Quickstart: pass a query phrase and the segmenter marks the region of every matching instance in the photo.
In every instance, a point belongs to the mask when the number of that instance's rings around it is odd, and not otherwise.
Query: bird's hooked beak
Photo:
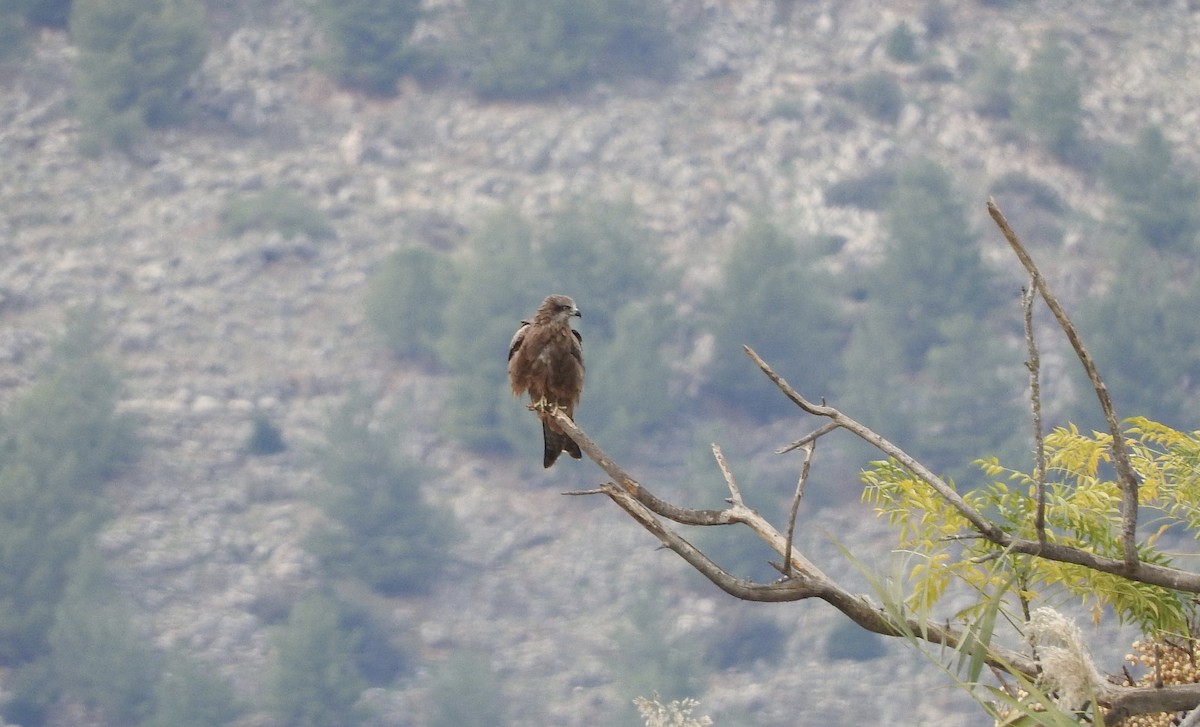
[[[571,316],[581,318],[582,316],[580,309],[577,307],[571,309]]]

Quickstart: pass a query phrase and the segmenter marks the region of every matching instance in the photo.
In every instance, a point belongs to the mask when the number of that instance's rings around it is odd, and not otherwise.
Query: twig
[[[1030,382],[1031,417],[1034,441],[1035,468],[1034,477],[1037,499],[1037,505],[1035,519],[1035,530],[1039,543],[1046,543],[1045,518],[1045,455],[1040,392],[1040,358],[1034,334],[1032,316],[1034,297],[1034,280],[1031,279],[1029,287],[1023,289],[1021,299],[1028,356],[1027,365]]]
[[[805,453],[794,496],[791,504],[786,535],[786,547],[783,562],[783,568],[782,572],[785,578],[791,576],[791,552],[793,547],[794,531],[799,505],[803,494],[806,481],[809,474],[811,462],[815,449],[815,441],[811,441],[803,446]]]
[[[1127,570],[1131,572],[1137,568],[1139,560],[1136,548],[1136,533],[1139,479],[1130,462],[1121,429],[1106,386],[1100,376],[1093,360],[1083,344],[1077,330],[1058,301],[1050,291],[1048,286],[1028,252],[1001,212],[993,199],[989,199],[987,205],[989,212],[1020,261],[1032,278],[1032,284],[1051,310],[1072,346],[1078,359],[1084,368],[1096,394],[1112,437],[1112,455],[1122,494],[1122,533],[1124,562]]]
[[[744,506],[740,492],[732,473],[727,464],[720,448],[716,443],[712,443],[711,446],[717,464],[723,475],[731,494],[731,496],[728,501],[735,506]]]
[[[838,424],[834,422],[827,422],[812,432],[784,447],[780,449],[776,450],[776,454],[784,454],[804,446],[810,442],[814,442],[820,437],[839,428]]]

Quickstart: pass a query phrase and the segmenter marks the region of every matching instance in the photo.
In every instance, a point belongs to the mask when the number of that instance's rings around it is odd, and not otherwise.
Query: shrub
[[[11,12],[6,12],[0,5],[0,63],[16,56],[26,48],[27,44],[24,22],[18,14]]]
[[[1120,198],[1122,211],[1140,242],[1162,251],[1190,252],[1193,248],[1200,223],[1200,215],[1196,211],[1197,200],[1200,196],[1200,184],[1192,170],[1181,169],[1174,159],[1172,147],[1156,126],[1143,131],[1134,145],[1113,147],[1105,157],[1102,167],[1102,175],[1107,185]]]
[[[288,238],[304,235],[312,239],[327,239],[335,236],[335,232],[327,217],[302,196],[284,187],[270,187],[260,192],[234,197],[228,200],[221,214],[222,228],[227,236],[236,237],[250,231],[276,231]]]
[[[454,285],[454,269],[444,256],[425,247],[413,246],[399,250],[387,258],[372,278],[367,292],[365,304],[367,320],[381,333],[391,351],[401,357],[436,357],[436,342],[443,333],[445,309]]]
[[[281,431],[269,420],[265,414],[259,413],[254,416],[252,432],[245,446],[245,451],[249,454],[255,456],[265,456],[279,453],[286,450],[286,445],[283,441]]]
[[[759,616],[741,617],[732,623],[727,623],[709,646],[708,660],[717,669],[727,669],[751,666],[760,660],[770,665],[777,665],[783,656],[789,633],[781,627],[772,619]]]
[[[1048,35],[1042,41],[1017,85],[1016,105],[1014,119],[1049,151],[1064,161],[1075,159],[1080,151],[1081,109],[1081,83],[1079,69],[1071,62],[1069,50],[1053,37]]]
[[[77,89],[80,113],[88,127],[91,148],[97,150],[107,143],[119,148],[129,148],[147,127],[160,127],[176,123],[182,119],[183,97],[187,80],[200,65],[206,52],[206,28],[203,7],[198,0],[76,0],[70,12],[70,33],[80,49]]]
[[[338,603],[328,596],[313,593],[294,606],[286,624],[273,632],[271,641],[275,651],[275,658],[270,681],[275,713],[287,727],[327,727],[332,724],[350,727],[362,723],[366,716],[354,706],[366,684],[355,666],[354,652],[357,645],[353,634],[348,633],[341,627]]]
[[[467,12],[474,59],[471,80],[479,94],[490,97],[537,97],[580,88],[594,81],[632,75],[662,78],[674,72],[676,56],[667,27],[667,13],[662,0],[467,0]]]
[[[142,727],[221,727],[233,721],[241,711],[230,684],[205,665],[182,653],[173,653],[167,657],[153,691],[153,711]]]
[[[995,118],[1008,118],[1013,108],[1012,88],[1015,75],[1013,60],[1009,55],[994,45],[984,50],[978,61],[978,65],[970,83],[970,87],[973,98],[972,106],[976,112],[982,115]]]
[[[778,371],[813,396],[827,393],[835,368],[836,353],[841,343],[835,311],[830,303],[835,294],[828,278],[817,274],[797,243],[773,223],[757,218],[737,239],[723,268],[721,285],[710,295],[708,304],[712,314],[710,328],[715,338],[715,352],[710,372],[710,390],[725,402],[765,419],[783,410],[786,401],[765,377],[757,376],[741,347],[749,344]]]
[[[71,0],[0,0],[0,16],[10,16],[17,19],[22,19],[36,25],[59,28],[66,27],[71,7]]]
[[[989,194],[995,196],[1009,195],[1023,197],[1031,204],[1047,212],[1062,214],[1066,212],[1067,208],[1062,196],[1051,186],[1022,172],[1009,172],[997,178],[990,186]]]
[[[883,207],[895,184],[896,172],[890,167],[869,171],[859,176],[832,183],[824,189],[825,203],[835,206],[846,206],[872,210],[877,210]]]
[[[98,557],[88,553],[75,566],[65,597],[56,609],[54,625],[49,635],[52,672],[57,683],[67,694],[99,710],[113,722],[121,724],[136,724],[146,717],[152,707],[151,696],[160,668],[160,655],[153,650],[146,635],[135,628],[130,619],[130,609],[118,599],[111,585],[111,575],[106,573]]]
[[[407,42],[421,14],[420,0],[320,0],[312,5],[313,11],[332,46],[331,52],[321,60],[323,65],[345,86],[380,95],[394,95],[397,80],[417,63],[417,54]]]
[[[924,27],[929,38],[936,39],[945,35],[952,29],[953,19],[951,8],[939,0],[925,0],[919,12],[921,22]]]
[[[374,590],[387,595],[427,591],[449,558],[446,548],[453,535],[453,517],[447,510],[424,502],[420,488],[427,475],[425,470],[397,454],[393,437],[371,424],[368,403],[363,397],[354,397],[336,413],[326,431],[327,444],[319,454],[319,467],[328,486],[318,497],[318,504],[338,526],[313,534],[309,546],[333,574],[358,578]]]
[[[903,92],[899,83],[892,74],[882,71],[869,73],[859,78],[850,89],[850,97],[874,120],[889,123],[895,123],[904,105]]]
[[[0,420],[0,662],[18,664],[44,655],[55,606],[62,597],[70,564],[106,518],[101,489],[104,483],[136,455],[137,445],[133,419],[115,411],[121,383],[113,370],[96,355],[100,340],[94,319],[76,320],[46,364],[44,378],[17,400]]]
[[[888,57],[894,61],[902,63],[915,63],[919,58],[916,38],[907,22],[899,22],[888,34],[885,41],[885,49]]]
[[[484,655],[460,651],[439,667],[430,691],[433,713],[429,723],[429,727],[500,727],[510,722],[503,715],[504,700],[502,696],[500,680],[490,666]]]

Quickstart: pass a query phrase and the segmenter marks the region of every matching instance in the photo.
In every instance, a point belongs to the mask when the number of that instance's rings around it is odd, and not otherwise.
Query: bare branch
[[[947,483],[898,446],[840,411],[830,406],[812,404],[797,392],[780,376],[749,346],[742,346],[745,352],[788,398],[809,414],[827,418],[835,425],[851,432],[898,462],[913,473],[932,488],[949,503],[980,532],[994,542],[1007,542],[1008,536],[969,504]]]
[[[1196,706],[1200,704],[1200,684],[1134,687],[1112,686],[1106,688],[1106,705],[1108,709],[1105,715],[1105,724],[1111,724],[1134,715],[1158,712],[1176,712],[1192,710],[1194,716],[1198,711]]]
[[[1040,385],[1040,358],[1034,335],[1032,315],[1034,298],[1034,281],[1031,280],[1030,286],[1022,290],[1021,300],[1022,304],[1025,335],[1028,354],[1027,365],[1030,381],[1031,418],[1033,431],[1035,466],[1034,477],[1037,500],[1037,506],[1035,518],[1035,530],[1039,543],[1046,543],[1045,520],[1045,455],[1041,408]]]
[[[790,558],[793,542],[795,523],[801,498],[802,498],[806,481],[810,471],[811,462],[815,449],[815,441],[811,441],[803,446],[805,454],[793,499],[791,504],[786,535],[786,548],[783,561],[783,576],[790,577]]]
[[[1079,565],[1144,583],[1192,593],[1200,593],[1200,574],[1163,566],[1135,561],[1131,567],[1127,559],[1115,559],[1097,555],[1091,552],[1059,544],[1016,538],[1001,529],[964,501],[962,497],[940,478],[896,445],[834,408],[826,405],[813,405],[798,393],[751,349],[744,346],[746,352],[787,397],[808,413],[828,418],[838,426],[853,433],[899,463],[932,488],[970,522],[973,528],[988,540],[1012,552],[1037,556],[1051,560]]]
[[[735,505],[740,506],[744,505],[740,492],[732,473],[727,464],[720,448],[715,442],[711,446],[716,462],[724,477],[731,494],[730,502]]]
[[[724,511],[693,510],[670,505],[650,493],[617,465],[561,410],[553,414],[564,432],[618,484],[604,483],[598,488],[644,528],[656,536],[663,545],[677,554],[722,590],[741,600],[771,602],[797,601],[815,597],[829,603],[866,630],[886,636],[912,636],[951,648],[983,648],[985,662],[1000,669],[1032,677],[1037,673],[1034,662],[1018,652],[978,643],[959,630],[911,618],[896,620],[863,596],[853,594],[844,589],[793,548],[788,563],[791,569],[791,576],[771,584],[761,584],[737,578],[722,569],[702,552],[659,520],[657,515],[685,524],[745,524],[782,556],[788,549],[787,540],[756,512],[736,503]],[[695,522],[695,513],[704,514],[705,522]]]
[[[1032,284],[1051,310],[1071,344],[1090,381],[1098,399],[1112,437],[1112,456],[1122,492],[1122,533],[1125,564],[1131,571],[1137,567],[1136,533],[1139,479],[1130,462],[1123,435],[1106,386],[1100,376],[1093,360],[1083,344],[1077,330],[1058,301],[1050,291],[1048,286],[1028,252],[1001,212],[993,199],[989,199],[987,205],[988,211],[1032,279]]]
[[[814,442],[820,437],[839,428],[838,424],[831,422],[827,422],[809,434],[776,451],[776,454],[783,454],[802,447],[810,442]]]

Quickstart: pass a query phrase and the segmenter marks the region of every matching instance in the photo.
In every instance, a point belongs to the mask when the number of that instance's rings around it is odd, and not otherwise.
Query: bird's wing
[[[531,324],[529,321],[523,320],[520,326],[511,339],[508,354],[509,362],[523,342]]]

